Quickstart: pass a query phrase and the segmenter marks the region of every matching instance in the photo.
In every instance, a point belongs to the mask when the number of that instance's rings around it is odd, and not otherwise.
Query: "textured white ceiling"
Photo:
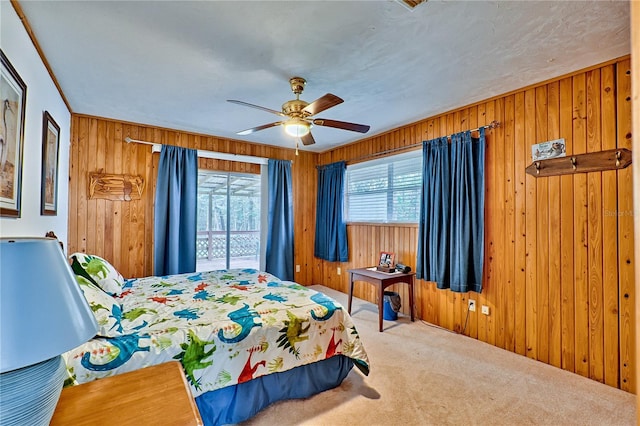
[[[294,98],[287,81],[292,75],[306,78],[308,85],[300,98],[310,102],[328,92],[340,96],[345,102],[317,115],[321,117],[371,125],[368,136],[630,53],[629,3],[625,1],[429,1],[411,11],[392,1],[22,1],[22,8],[74,112],[130,121],[254,142],[293,147],[295,142],[278,126],[246,136],[235,135],[237,131],[279,120],[277,115],[228,103],[226,99],[235,99],[277,110],[286,101]],[[304,149],[322,151],[363,138],[359,133],[315,126],[312,131],[317,143]]]

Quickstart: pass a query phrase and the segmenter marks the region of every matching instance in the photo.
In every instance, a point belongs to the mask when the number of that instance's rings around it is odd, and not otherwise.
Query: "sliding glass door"
[[[261,218],[261,175],[199,170],[198,177],[197,253],[197,271],[237,268],[260,268]]]

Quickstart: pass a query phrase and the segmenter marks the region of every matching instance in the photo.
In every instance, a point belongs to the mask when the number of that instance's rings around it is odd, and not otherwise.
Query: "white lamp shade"
[[[307,135],[310,131],[310,124],[303,120],[297,119],[291,119],[284,123],[285,132],[290,135],[296,137],[301,137]]]
[[[78,284],[57,240],[49,238],[0,238],[0,373],[4,373],[52,358],[76,347],[93,337],[98,329],[98,324]]]

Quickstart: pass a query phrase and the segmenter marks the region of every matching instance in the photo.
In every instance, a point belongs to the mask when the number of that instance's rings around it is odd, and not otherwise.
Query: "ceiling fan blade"
[[[316,114],[341,103],[345,101],[344,100],[335,95],[328,93],[307,105],[302,111],[307,113],[311,116]]]
[[[330,127],[357,132],[363,133],[367,133],[371,126],[341,121],[325,119],[318,118],[313,120],[314,125]]]
[[[280,125],[284,123],[283,121],[278,121],[280,122],[275,122],[263,125],[237,132],[238,135],[246,135],[251,134],[258,131],[273,127]]]
[[[286,115],[280,111],[278,111],[268,108],[256,105],[241,101],[237,100],[226,100],[229,102],[258,109],[278,115],[284,117],[286,117]]]
[[[315,141],[311,133],[309,133],[304,136],[301,137],[301,140],[304,146],[315,144]]]

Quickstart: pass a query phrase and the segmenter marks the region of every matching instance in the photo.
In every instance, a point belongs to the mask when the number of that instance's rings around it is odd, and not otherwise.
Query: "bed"
[[[349,315],[341,305],[324,294],[292,282],[284,282],[270,274],[253,269],[234,269],[125,280],[107,261],[97,256],[76,253],[71,256],[72,269],[98,321],[100,330],[93,339],[63,355],[69,375],[66,385],[74,385],[174,360],[180,361],[205,424],[214,425],[236,423],[247,419],[277,400],[307,397],[339,385],[354,365],[366,376],[369,372],[369,363],[366,352]]]

